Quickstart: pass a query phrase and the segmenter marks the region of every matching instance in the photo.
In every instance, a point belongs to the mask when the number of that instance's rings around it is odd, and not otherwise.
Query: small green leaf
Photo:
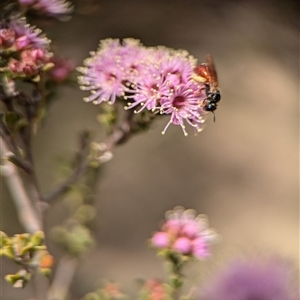
[[[9,239],[8,237],[4,232],[0,231],[0,248],[5,247],[3,246],[7,245],[7,243]]]
[[[45,239],[45,235],[43,231],[38,231],[34,233],[31,237],[31,241],[34,247],[35,246],[39,246],[43,244]]]

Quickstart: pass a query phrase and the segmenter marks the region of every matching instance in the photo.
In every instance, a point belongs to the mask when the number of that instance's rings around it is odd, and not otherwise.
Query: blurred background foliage
[[[136,287],[138,278],[163,277],[163,270],[153,251],[147,249],[146,241],[157,228],[166,211],[177,205],[193,208],[199,212],[208,215],[210,223],[222,236],[222,242],[214,247],[212,260],[193,265],[187,272],[191,277],[190,285],[203,282],[228,259],[242,254],[261,253],[278,253],[298,264],[299,248],[299,163],[298,153],[299,43],[299,4],[295,1],[247,1],[189,0],[185,1],[169,0],[160,1],[156,0],[76,0],[72,19],[67,22],[36,21],[36,25],[44,29],[53,42],[53,46],[61,56],[73,59],[79,67],[90,51],[96,50],[99,39],[132,37],[140,39],[147,46],[165,45],[169,47],[186,49],[202,62],[208,52],[213,55],[217,67],[222,95],[222,100],[216,113],[216,124],[209,114],[205,130],[195,138],[192,134],[185,138],[182,134],[181,129],[173,125],[164,137],[160,133],[168,119],[162,118],[152,126],[148,133],[139,135],[114,151],[114,158],[106,164],[100,176],[96,194],[97,216],[92,226],[97,243],[87,256],[81,261],[72,286],[75,300],[98,287],[99,279],[105,278],[119,282],[130,294]],[[77,136],[82,129],[91,130],[96,141],[101,141],[105,133],[97,121],[98,107],[83,102],[82,97],[87,95],[75,86],[62,88],[35,140],[34,146],[35,160],[43,193],[49,192],[58,181],[57,172],[57,163],[62,155],[67,157],[75,151]],[[1,177],[1,229],[10,235],[23,232],[4,182]],[[48,228],[63,223],[68,208],[58,201],[48,213],[46,223]],[[24,290],[13,290],[8,283],[3,281],[2,300],[26,299],[33,295],[30,283]],[[2,275],[15,268],[10,261],[3,260]],[[49,253],[57,257],[62,254],[49,240]]]

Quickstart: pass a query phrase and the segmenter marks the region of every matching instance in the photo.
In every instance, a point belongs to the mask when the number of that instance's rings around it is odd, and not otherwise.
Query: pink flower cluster
[[[70,13],[74,10],[70,2],[63,0],[18,0],[21,6],[26,7],[24,8],[32,9],[38,12],[38,13],[47,15],[51,16],[62,15]]]
[[[48,51],[48,47],[50,42],[47,38],[41,35],[41,31],[33,27],[31,27],[26,23],[25,19],[14,19],[7,23],[5,28],[0,29],[0,50],[7,54],[7,62],[6,69],[11,73],[13,77],[20,76],[31,76],[35,75],[49,62],[51,55]]]
[[[299,285],[297,277],[297,271],[293,267],[290,262],[286,261],[279,257],[274,256],[268,257],[260,256],[254,257],[241,257],[232,261],[217,273],[212,278],[202,289],[201,294],[197,299],[218,300],[242,300],[255,299],[278,300],[299,300]]]
[[[42,48],[44,49],[48,47],[50,42],[45,36],[41,34],[41,30],[27,24],[25,18],[19,19],[13,18],[4,28],[0,29],[0,49],[8,50],[13,51],[18,51],[33,48]]]
[[[142,296],[141,299],[154,300],[165,300],[170,299],[169,292],[166,284],[156,279],[150,279],[146,281],[142,288],[141,295]]]
[[[13,58],[9,61],[8,66],[9,70],[15,75],[13,76],[23,76],[30,77],[35,75],[38,74],[39,69],[41,69],[45,64],[49,62],[49,57],[50,56],[46,55],[45,50],[41,49],[31,49],[29,50],[25,50],[21,52],[20,58],[21,59],[17,60]]]
[[[160,231],[154,234],[151,240],[153,246],[158,249],[164,251],[171,252],[200,259],[207,258],[210,254],[210,244],[215,241],[217,237],[216,233],[213,230],[209,229],[205,216],[201,215],[196,216],[195,211],[190,209],[185,210],[181,207],[175,207],[174,210],[167,212],[166,217],[166,221],[163,225]]]
[[[190,55],[187,51],[170,49],[162,46],[158,47],[145,47],[138,40],[132,39],[124,39],[122,43],[117,39],[107,39],[100,42],[97,52],[92,52],[90,57],[83,62],[85,66],[77,69],[83,74],[79,78],[79,82],[81,89],[90,91],[92,94],[83,100],[97,104],[107,102],[113,105],[118,98],[125,102],[125,108],[130,109],[134,108],[136,113],[147,110],[163,115],[170,115],[170,120],[163,131],[164,134],[170,124],[180,125],[186,136],[185,122],[200,132],[204,121],[204,116],[206,112],[203,108],[203,102],[206,98],[205,85],[200,82],[196,82],[193,78],[196,65],[196,59]]]

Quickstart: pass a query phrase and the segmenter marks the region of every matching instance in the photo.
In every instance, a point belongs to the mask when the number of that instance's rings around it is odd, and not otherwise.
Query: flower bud
[[[22,50],[29,46],[31,41],[29,39],[27,36],[22,36],[20,37],[15,40],[15,46],[17,50]]]
[[[12,73],[17,74],[21,74],[23,71],[24,64],[21,62],[15,59],[11,59],[8,64],[8,68]]]
[[[190,239],[189,239],[185,237],[181,237],[176,240],[173,246],[173,249],[178,252],[182,254],[190,254],[191,248],[191,243]]]
[[[209,256],[210,256],[208,243],[201,237],[197,237],[199,238],[194,239],[192,244],[193,246],[192,252],[194,256],[200,259],[206,258]]]
[[[25,64],[22,70],[24,74],[25,75],[29,77],[33,76],[33,75],[37,74],[38,70],[36,66],[34,64],[30,64],[28,63],[26,64]]]
[[[166,248],[168,247],[170,243],[169,236],[167,233],[163,232],[158,232],[154,234],[151,240],[154,247],[159,248]]]
[[[15,34],[14,30],[10,29],[1,29],[0,32],[0,46],[2,46],[4,48],[8,48],[13,45],[15,38]]]

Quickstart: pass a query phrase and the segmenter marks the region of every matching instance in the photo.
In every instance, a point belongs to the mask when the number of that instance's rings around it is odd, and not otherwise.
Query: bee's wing
[[[211,55],[209,54],[206,56],[206,60],[207,66],[211,80],[211,84],[214,88],[218,87],[218,79],[216,69]]]

